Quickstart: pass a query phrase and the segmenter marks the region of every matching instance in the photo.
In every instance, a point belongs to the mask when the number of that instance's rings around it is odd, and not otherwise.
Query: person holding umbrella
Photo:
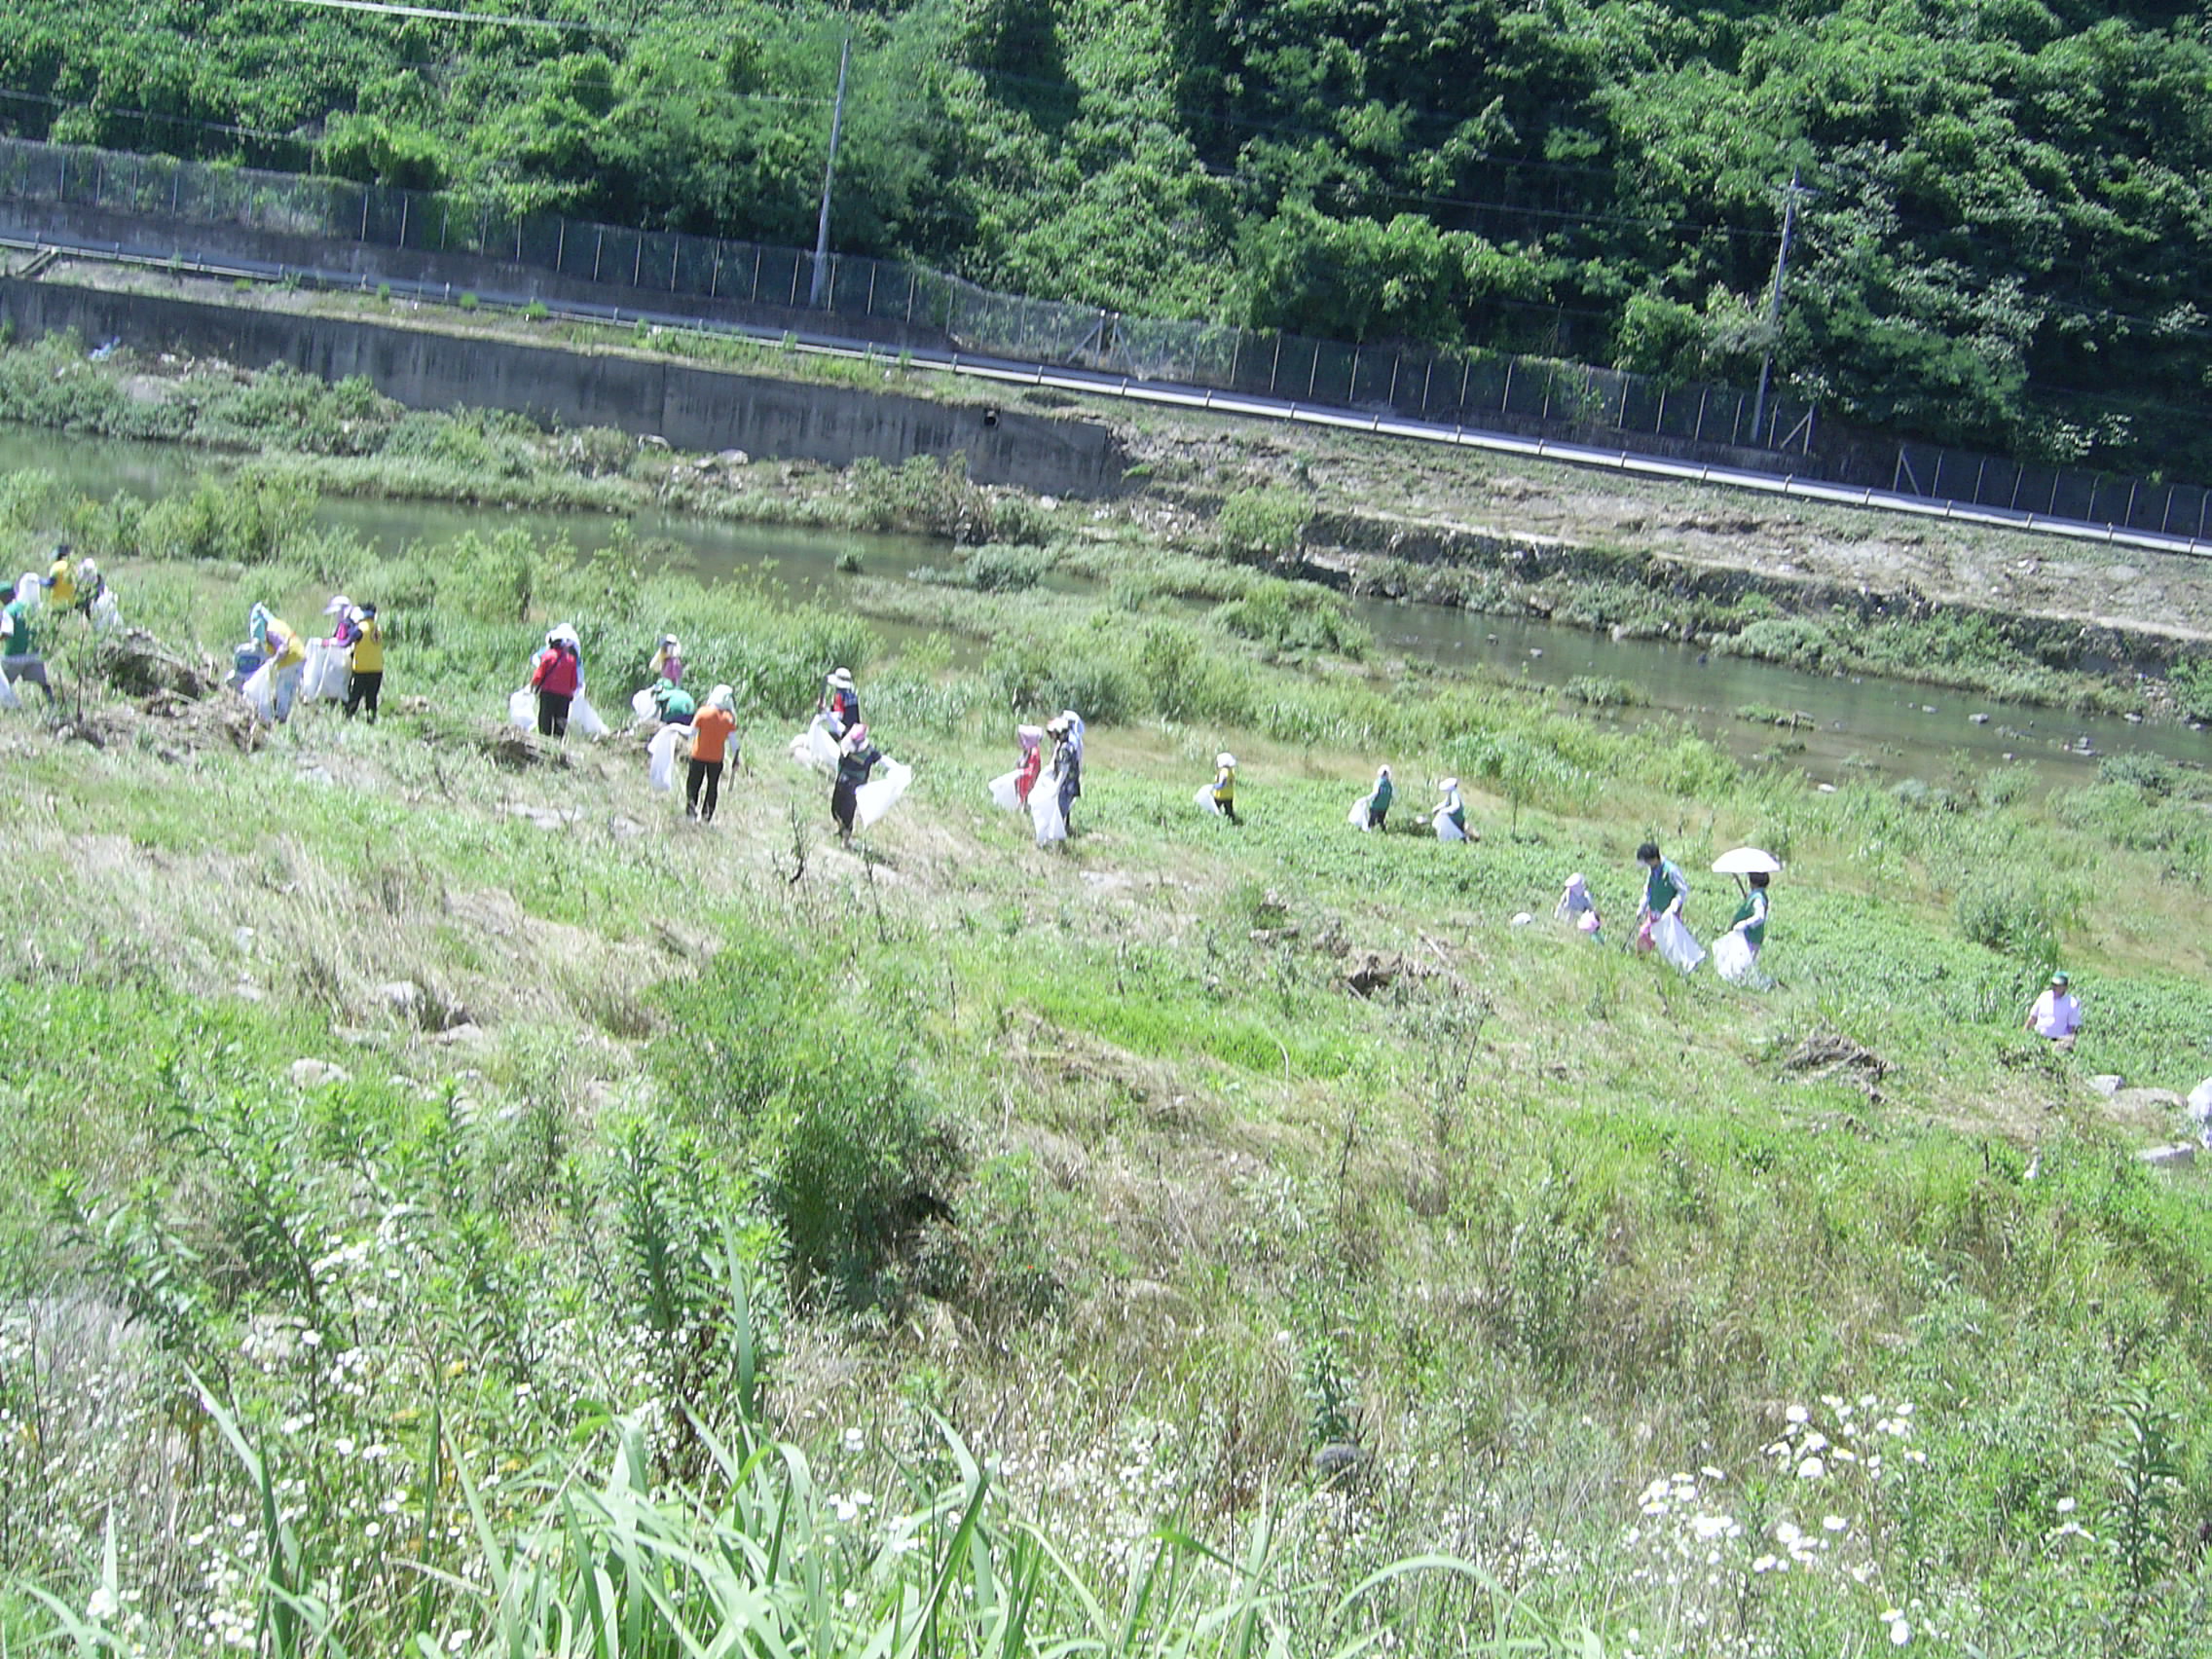
[[[1745,897],[1726,933],[1714,941],[1713,952],[1716,971],[1731,983],[1748,984],[1762,982],[1755,966],[1762,944],[1770,907],[1768,885],[1772,874],[1780,871],[1781,862],[1758,848],[1740,847],[1722,855],[1713,866],[1715,872],[1736,875]]]

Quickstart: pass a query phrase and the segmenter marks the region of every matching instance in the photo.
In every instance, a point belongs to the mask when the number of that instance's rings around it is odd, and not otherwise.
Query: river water
[[[1578,676],[1604,676],[1637,686],[1644,705],[1592,716],[1632,725],[1669,717],[1683,720],[1741,758],[1775,751],[1819,782],[1838,781],[1861,767],[1899,777],[1945,778],[1960,756],[1980,767],[2010,758],[2033,762],[2049,783],[2084,781],[2101,755],[2140,753],[2194,763],[2212,762],[2212,736],[2184,727],[2077,715],[1872,677],[1825,676],[1648,641],[1617,641],[1563,626],[1381,600],[1351,601],[1386,659],[1483,671],[1536,687],[1558,688]],[[515,526],[592,551],[608,544],[625,521],[636,539],[655,538],[675,548],[672,559],[707,581],[764,573],[795,595],[833,595],[850,579],[834,568],[841,554],[856,551],[870,575],[884,576],[949,560],[942,544],[911,536],[861,536],[669,516],[547,512],[382,499],[328,499],[318,508],[320,521],[388,550]],[[208,464],[206,455],[170,446],[92,439],[0,424],[0,472],[40,467],[89,495],[125,491],[151,496],[185,485]],[[1788,711],[1806,717],[1794,730],[1737,718],[1746,706]]]

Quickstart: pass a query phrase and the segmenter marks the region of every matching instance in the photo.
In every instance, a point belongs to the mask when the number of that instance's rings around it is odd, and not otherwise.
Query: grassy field
[[[2136,760],[2044,798],[2017,768],[1820,793],[1788,769],[1746,770],[1686,733],[1605,731],[1559,705],[1470,681],[1393,697],[1328,595],[1216,562],[1094,546],[1095,602],[977,572],[934,590],[861,583],[865,614],[829,614],[505,535],[380,557],[310,529],[303,485],[253,472],[135,508],[94,507],[31,475],[0,482],[0,533],[18,571],[59,531],[106,553],[129,618],[182,653],[224,656],[256,597],[305,624],[340,587],[390,617],[386,719],[370,728],[319,706],[259,733],[230,704],[127,698],[82,632],[56,631],[64,717],[0,716],[0,899],[15,935],[0,991],[0,1635],[94,1652],[1139,1654],[2091,1652],[2202,1651],[2212,1234],[2201,1179],[2135,1156],[2188,1133],[2176,1095],[2212,1069],[2205,977],[2212,792],[2201,775]],[[738,688],[749,767],[707,830],[649,791],[636,739],[549,747],[505,731],[499,714],[549,622],[574,620],[596,700],[618,710],[664,628],[682,635],[695,680]],[[1692,872],[1702,937],[1734,908],[1711,857],[1747,840],[1783,856],[1761,996],[1629,954],[1636,843],[1650,835]],[[858,671],[871,726],[918,781],[850,853],[786,748],[831,663]],[[1074,704],[1093,719],[1078,836],[1046,852],[984,798],[1015,721]],[[2090,1025],[2070,1058],[2016,1030],[2051,964],[2073,971]],[[1467,780],[1481,845],[1444,847],[1409,820],[1446,773]],[[1559,886],[1583,870],[1607,915],[1600,946],[1551,923]],[[1360,836],[1344,818],[1382,759],[1403,791],[1389,833]],[[1192,805],[1222,746],[1243,761],[1239,829]]]

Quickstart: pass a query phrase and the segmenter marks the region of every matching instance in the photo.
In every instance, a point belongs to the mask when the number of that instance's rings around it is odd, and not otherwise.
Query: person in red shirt
[[[566,737],[571,704],[582,685],[579,643],[571,625],[563,624],[548,633],[545,649],[536,657],[530,682],[537,694],[537,733],[556,738]]]
[[[1021,805],[1026,809],[1031,791],[1041,774],[1043,762],[1042,742],[1045,734],[1042,727],[1022,725],[1017,728],[1017,738],[1020,748],[1020,758],[1015,775],[1015,793]]]
[[[818,702],[818,713],[831,736],[840,739],[851,729],[861,723],[860,704],[853,676],[848,669],[839,666],[827,677],[823,693]]]
[[[717,685],[691,720],[694,738],[686,781],[686,815],[710,824],[715,817],[726,755],[732,743],[735,725],[732,687],[727,684]]]

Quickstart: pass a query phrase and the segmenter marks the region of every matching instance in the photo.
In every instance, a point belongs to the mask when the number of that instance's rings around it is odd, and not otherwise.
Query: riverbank
[[[2205,1067],[2212,819],[2192,773],[2140,766],[2038,799],[2004,766],[1907,789],[1741,765],[1689,735],[1613,732],[1518,690],[1441,672],[1412,699],[1372,682],[1350,639],[1287,645],[1129,585],[1098,595],[902,584],[986,626],[991,641],[872,626],[896,596],[865,574],[830,608],[497,534],[382,551],[280,522],[208,521],[221,548],[117,565],[126,611],[185,657],[223,652],[253,596],[303,621],[341,586],[392,618],[386,719],[370,728],[320,707],[256,734],[226,700],[125,693],[80,635],[56,634],[67,724],[1,715],[0,885],[18,950],[0,985],[0,1254],[21,1365],[0,1377],[21,1495],[4,1568],[153,1653],[289,1608],[352,1650],[508,1651],[518,1614],[479,1588],[505,1572],[581,1574],[650,1538],[694,1565],[725,1476],[708,1440],[803,1451],[805,1483],[762,1498],[820,1547],[821,1600],[863,1625],[955,1560],[947,1504],[998,1552],[1041,1538],[1061,1561],[1029,1616],[1038,1641],[1090,1632],[1078,1592],[1120,1606],[1162,1527],[1196,1541],[1164,1630],[1235,1601],[1235,1560],[1332,1588],[1440,1551],[1488,1575],[1352,1607],[1349,1630],[1458,1652],[1471,1617],[1564,1651],[1650,1654],[1846,1650],[1907,1621],[1920,1641],[2009,1650],[2154,1647],[2193,1603],[2202,1489],[2184,1483],[2123,1555],[2056,1530],[2118,1536],[2138,1491],[2115,1422],[2175,1422],[2207,1384],[2204,1186],[2134,1156],[2182,1131],[2177,1097]],[[735,686],[747,765],[706,830],[647,790],[639,743],[540,745],[499,714],[553,619],[576,622],[594,697],[618,708],[662,630],[682,635],[694,681]],[[1709,940],[1735,903],[1711,858],[1745,840],[1784,857],[1762,996],[1630,955],[1638,840],[1654,835],[1693,873],[1692,924]],[[871,728],[917,775],[909,796],[850,853],[826,833],[825,790],[784,752],[830,662],[856,668]],[[1092,717],[1077,839],[1046,853],[982,790],[1013,762],[1012,722],[1073,704]],[[2092,1019],[2071,1059],[2015,1028],[2053,959],[2072,969]],[[1260,609],[1292,600],[1241,566],[1198,560],[1154,573]],[[1480,845],[1446,847],[1410,821],[1445,774],[1464,779]],[[257,492],[179,483],[115,517],[172,527]],[[1605,912],[1604,944],[1549,922],[1560,884],[1583,870]],[[1344,820],[1386,757],[1401,790],[1390,830],[1363,836]],[[1242,761],[1239,828],[1192,805],[1221,748]],[[59,491],[0,496],[0,531],[34,543]],[[177,1475],[180,1421],[214,1430],[190,1481]],[[1325,627],[1337,598],[1309,586],[1285,627]],[[0,1604],[12,1640],[54,1628],[21,1597]],[[196,1377],[259,1461],[227,1453]],[[264,1481],[298,1545],[255,1521]],[[1303,1625],[1282,1634],[1296,1659],[1335,1650]]]
[[[2174,555],[2113,556],[2076,542],[1751,498],[1723,490],[1614,478],[1333,431],[1293,431],[1192,412],[1138,409],[1030,388],[1012,401],[1047,413],[1078,407],[1114,429],[1145,493],[1101,514],[1010,509],[1016,522],[1003,526],[947,488],[908,487],[903,500],[786,464],[773,479],[691,476],[571,450],[491,477],[477,458],[393,457],[269,427],[258,441],[323,452],[296,465],[315,487],[530,503],[608,506],[613,471],[661,503],[709,514],[856,528],[903,527],[968,539],[1055,540],[1108,524],[1136,544],[1270,561],[1288,573],[1499,615],[1541,615],[1625,637],[1683,641],[1818,672],[1883,674],[2064,708],[2190,719],[2212,715],[2212,673],[2199,665],[2212,626],[2212,572]],[[390,320],[466,336],[559,342],[594,351],[701,357],[765,374],[895,390],[969,408],[1004,400],[1003,392],[894,362],[856,364],[724,338],[533,321],[347,295],[228,290],[147,273],[82,267],[67,279],[222,298],[242,308]],[[195,436],[194,428],[140,412],[94,413],[46,392],[19,399],[13,417],[97,430]],[[248,433],[214,431],[212,442],[255,441]]]

